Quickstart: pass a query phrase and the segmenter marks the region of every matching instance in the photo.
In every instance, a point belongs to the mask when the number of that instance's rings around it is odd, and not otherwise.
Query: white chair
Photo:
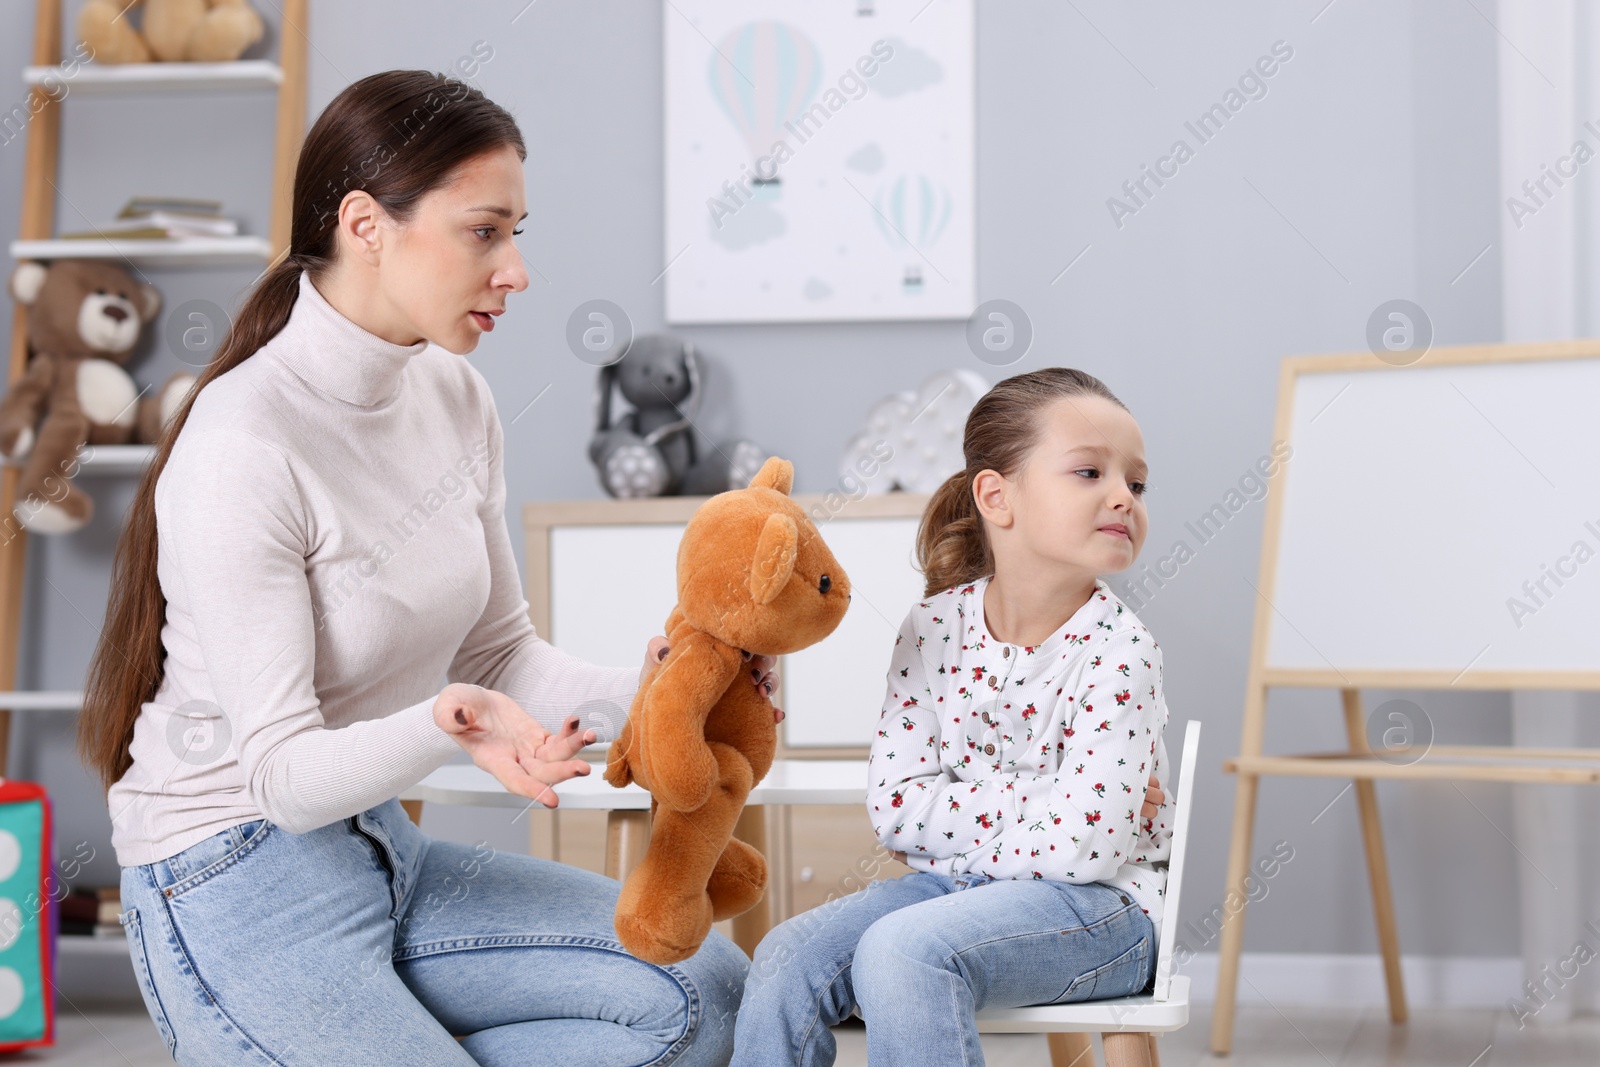
[[[1187,1024],[1189,1013],[1189,977],[1173,974],[1173,950],[1178,924],[1180,893],[1186,851],[1193,782],[1201,723],[1193,720],[1187,722],[1180,765],[1176,814],[1152,993],[1132,996],[1045,1006],[985,1009],[977,1014],[978,1029],[985,1033],[1048,1033],[1052,1067],[1094,1067],[1090,1034],[1101,1032],[1107,1067],[1160,1067],[1155,1034],[1176,1030]]]

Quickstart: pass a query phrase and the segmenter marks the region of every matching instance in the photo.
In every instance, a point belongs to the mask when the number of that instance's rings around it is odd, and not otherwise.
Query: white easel
[[[1375,752],[1369,745],[1360,689],[1600,690],[1600,560],[1589,577],[1567,575],[1575,541],[1600,549],[1600,420],[1600,341],[1438,348],[1408,366],[1392,366],[1367,353],[1283,360],[1273,439],[1292,443],[1291,456],[1270,481],[1239,756],[1223,766],[1238,777],[1226,889],[1244,901],[1258,786],[1263,775],[1354,779],[1392,1020],[1407,1019],[1394,910],[1374,788],[1376,778],[1555,783],[1600,783],[1600,750],[1435,745]],[[1269,687],[1338,688],[1350,749],[1340,752],[1271,756],[1263,752]],[[1242,911],[1223,927],[1211,1048],[1217,1055],[1230,1052],[1244,918]],[[1513,598],[1534,610],[1514,612]]]

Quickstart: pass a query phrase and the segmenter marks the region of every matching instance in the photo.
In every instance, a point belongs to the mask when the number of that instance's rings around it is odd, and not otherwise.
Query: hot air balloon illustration
[[[874,198],[875,216],[880,231],[892,247],[904,248],[908,242],[917,249],[925,250],[937,243],[951,217],[953,201],[949,191],[921,173],[901,175],[879,188]]]
[[[822,77],[821,55],[815,44],[800,30],[778,21],[757,21],[735,27],[719,43],[709,62],[708,72],[712,94],[748,147],[757,184],[777,183],[776,163],[757,164],[771,155],[776,142],[786,139],[785,123],[798,119],[811,106]]]
[[[953,198],[947,189],[922,173],[901,175],[879,187],[873,199],[874,217],[880,232],[893,248],[903,249],[915,258],[906,267],[902,283],[907,291],[919,291],[923,282],[920,255],[937,244],[949,221],[953,210]]]

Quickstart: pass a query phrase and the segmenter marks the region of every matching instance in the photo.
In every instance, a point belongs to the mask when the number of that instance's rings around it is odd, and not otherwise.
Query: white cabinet
[[[660,633],[676,601],[676,554],[684,526],[705,497],[526,504],[528,598],[536,626],[556,647],[591,662],[611,666],[640,666],[650,637]],[[865,749],[870,742],[885,693],[885,677],[899,625],[924,589],[914,561],[914,540],[926,495],[896,493],[843,503],[801,494],[794,499],[811,514],[824,516],[818,528],[852,582],[852,603],[838,630],[817,645],[782,659],[779,704],[785,710],[784,747],[799,756],[809,750]]]

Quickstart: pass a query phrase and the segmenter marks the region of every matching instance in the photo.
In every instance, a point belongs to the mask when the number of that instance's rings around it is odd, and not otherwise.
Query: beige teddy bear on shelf
[[[177,371],[151,396],[140,390],[124,368],[146,324],[160,311],[162,295],[151,285],[136,280],[119,262],[68,258],[51,264],[20,262],[9,281],[12,294],[25,308],[26,339],[32,352],[22,376],[12,383],[0,403],[0,455],[23,466],[16,488],[15,520],[32,533],[63,534],[78,530],[93,517],[94,500],[72,481],[83,446],[158,443],[198,379],[192,372]]]
[[[102,65],[159,61],[221,62],[234,60],[264,35],[263,20],[247,0],[89,0],[79,13],[76,25],[77,35],[91,47],[94,60]],[[127,14],[144,1],[142,29],[131,24]]]

